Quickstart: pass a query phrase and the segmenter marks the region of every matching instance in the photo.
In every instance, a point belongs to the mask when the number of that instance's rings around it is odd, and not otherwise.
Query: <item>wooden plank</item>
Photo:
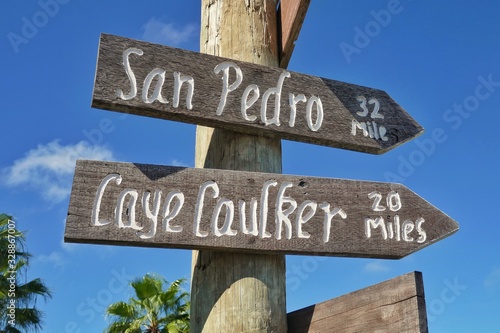
[[[287,139],[376,154],[381,154],[421,134],[424,129],[384,91],[332,80],[287,71],[279,68],[259,65],[137,41],[110,35],[101,35],[92,106],[97,108],[226,129],[247,134]],[[237,70],[241,81],[237,80]]]
[[[459,224],[401,184],[396,184],[237,171],[208,169],[197,169],[109,162],[77,161],[64,239],[70,242],[198,249],[208,249],[241,252],[271,253],[384,258],[400,258],[423,248],[457,231]],[[136,203],[130,201],[134,195]]]
[[[280,65],[281,68],[287,68],[295,45],[295,41],[297,40],[311,0],[281,0],[278,12],[281,20],[281,42]]]
[[[288,314],[288,333],[310,333],[323,332],[346,333],[400,332],[411,333],[428,333],[422,273],[418,272],[412,272],[367,288],[321,303],[292,312]]]

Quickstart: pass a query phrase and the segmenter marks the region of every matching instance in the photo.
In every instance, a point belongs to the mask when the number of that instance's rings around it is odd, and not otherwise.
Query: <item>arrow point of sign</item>
[[[415,198],[414,202],[412,204],[415,210],[420,212],[425,218],[422,223],[425,227],[426,240],[423,242],[422,246],[407,254],[413,253],[456,233],[460,229],[458,222],[417,194],[403,185],[400,185],[413,194]]]

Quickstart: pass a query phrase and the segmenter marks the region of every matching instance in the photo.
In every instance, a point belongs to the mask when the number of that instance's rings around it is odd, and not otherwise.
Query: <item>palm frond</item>
[[[131,284],[136,296],[129,299],[128,303],[122,302],[115,303],[109,306],[107,310],[107,316],[111,317],[115,326],[110,325],[105,332],[116,333],[112,329],[119,327],[122,333],[134,333],[138,332],[161,333],[189,333],[189,294],[179,289],[186,279],[179,279],[170,284],[163,278],[153,275],[146,274],[144,277],[132,281]],[[121,326],[126,324],[129,326]]]
[[[42,321],[43,313],[39,310],[35,308],[16,308],[15,312],[16,314],[16,327],[21,328],[23,332],[32,331],[36,331],[41,330],[42,326]]]
[[[46,286],[40,278],[36,278],[24,284],[18,284],[16,287],[16,298],[19,303],[26,305],[35,300],[39,296],[43,297],[45,300],[52,297],[52,294],[48,287]]]
[[[114,316],[122,318],[132,318],[136,317],[137,313],[137,312],[134,306],[124,302],[118,302],[111,304],[106,310],[106,316]]]
[[[136,295],[139,300],[144,300],[149,298],[157,294],[161,291],[162,281],[155,278],[149,275],[145,275],[143,278],[134,280],[131,284],[135,291]]]
[[[1,325],[5,325],[7,321],[5,320],[8,297],[8,291],[13,282],[16,286],[15,291],[16,307],[16,327],[8,325],[4,328],[4,332],[25,332],[40,331],[42,327],[42,323],[43,313],[36,308],[36,302],[39,297],[46,299],[53,297],[50,290],[39,278],[23,283],[19,282],[26,279],[26,273],[31,255],[26,249],[26,241],[25,232],[18,230],[12,220],[12,216],[5,214],[0,214],[0,319]],[[9,280],[12,276],[13,280]]]

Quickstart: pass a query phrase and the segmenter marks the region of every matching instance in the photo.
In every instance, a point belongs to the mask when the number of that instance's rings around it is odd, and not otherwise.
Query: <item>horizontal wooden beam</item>
[[[421,272],[412,272],[364,289],[341,296],[337,298],[292,312],[288,314],[288,333],[303,333],[324,332],[347,333],[397,332],[414,333],[428,333],[423,280]]]

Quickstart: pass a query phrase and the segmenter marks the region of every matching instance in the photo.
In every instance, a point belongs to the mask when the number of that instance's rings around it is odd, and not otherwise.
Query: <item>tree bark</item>
[[[287,332],[285,291],[285,258],[281,255],[253,255],[210,251],[193,251],[191,298],[191,332],[276,332],[283,333]],[[202,0],[202,13],[200,43],[201,52],[219,56],[271,66],[278,66],[278,50],[276,2],[272,0],[240,0],[236,1],[210,0]],[[281,173],[282,169],[281,156],[281,140],[255,136],[250,136],[223,130],[197,126],[195,167]]]

